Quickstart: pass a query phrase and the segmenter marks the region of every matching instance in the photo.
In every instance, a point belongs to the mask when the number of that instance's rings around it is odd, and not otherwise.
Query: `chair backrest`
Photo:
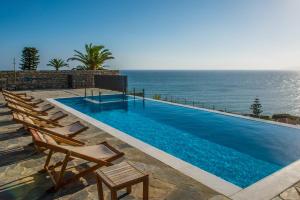
[[[42,128],[40,129],[44,128],[42,126],[44,125],[37,123],[38,122],[34,120],[34,119],[29,116],[28,116],[25,114],[17,112],[13,112],[12,115],[13,115],[13,119],[18,122],[21,123],[26,126],[34,128]]]
[[[50,136],[45,133],[41,133],[41,132],[35,129],[29,128],[29,130],[32,136],[35,143],[41,143],[45,145],[58,145],[56,141]]]
[[[37,115],[39,115],[39,113],[38,113],[33,110],[27,109],[29,108],[24,107],[14,104],[13,104],[9,102],[8,101],[7,105],[9,108],[18,112],[23,113],[30,116]]]
[[[69,153],[69,150],[65,148],[64,147],[64,146],[58,144],[55,139],[48,135],[48,134],[40,132],[41,131],[31,128],[29,128],[29,132],[31,133],[33,140],[34,144],[35,144],[37,149],[42,151],[44,147],[45,148],[48,149],[52,151],[64,153]]]
[[[2,93],[12,94],[12,92],[8,91],[9,90],[2,89]]]
[[[34,124],[34,121],[32,119],[25,115],[21,113],[13,112],[13,114],[12,114],[14,119],[21,121],[28,124]]]
[[[19,101],[15,99],[13,99],[7,96],[4,96],[4,97],[6,101],[20,106],[31,109],[34,108],[32,106],[26,103]]]
[[[21,102],[25,103],[27,102],[23,99],[15,95],[11,95],[10,93],[3,93],[3,95],[7,97]]]
[[[22,107],[18,105],[8,102],[7,105],[8,107],[18,111],[20,111],[25,112],[29,110],[24,107]]]
[[[16,102],[18,101],[14,99],[7,95],[3,95],[5,100],[7,101]]]
[[[18,95],[10,91],[3,89],[2,88],[2,92],[8,94],[15,96],[19,96]]]
[[[21,98],[21,97],[13,93],[6,90],[5,90],[1,92],[3,93],[1,94],[8,96],[17,98]]]

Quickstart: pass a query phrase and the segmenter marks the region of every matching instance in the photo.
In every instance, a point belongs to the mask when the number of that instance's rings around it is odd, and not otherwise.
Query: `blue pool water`
[[[269,175],[296,160],[300,158],[300,129],[286,127],[278,125],[250,120],[179,106],[148,100],[143,101],[139,99],[135,100],[131,97],[126,97],[127,101],[122,101],[122,96],[118,95],[108,95],[101,98],[101,104],[86,101],[83,97],[65,98],[56,99],[61,103],[109,125],[155,147],[211,173],[240,187],[244,188]],[[93,99],[99,100],[98,96]]]

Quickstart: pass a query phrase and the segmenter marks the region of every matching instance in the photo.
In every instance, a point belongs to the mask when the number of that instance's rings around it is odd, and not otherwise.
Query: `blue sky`
[[[0,69],[12,69],[12,61],[15,56],[18,62],[23,46],[33,46],[39,49],[41,57],[40,69],[47,69],[46,65],[50,58],[59,57],[65,59],[73,55],[73,49],[82,50],[85,43],[103,44],[112,51],[116,59],[108,63],[113,68],[126,69],[278,69],[300,69],[300,1],[296,0],[176,0],[112,0],[108,1],[96,0],[1,0],[0,5]],[[69,65],[76,66],[75,62]]]

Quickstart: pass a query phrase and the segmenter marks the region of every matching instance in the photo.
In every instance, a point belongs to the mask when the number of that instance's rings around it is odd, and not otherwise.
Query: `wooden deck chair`
[[[13,101],[17,103],[21,104],[27,107],[29,107],[36,108],[40,106],[41,105],[37,105],[43,102],[39,102],[41,100],[36,101],[39,103],[36,104],[36,102],[32,103],[31,101],[25,101],[20,99],[16,97],[10,96],[12,95],[3,94],[4,99],[7,101]],[[43,101],[42,99],[41,101]]]
[[[88,174],[92,173],[99,168],[103,166],[109,166],[113,164],[111,162],[123,156],[125,154],[119,151],[110,145],[106,142],[96,145],[88,146],[75,146],[71,144],[67,141],[59,141],[67,145],[62,145],[57,143],[58,139],[41,132],[34,129],[29,129],[32,135],[34,143],[38,148],[43,148],[50,149],[44,166],[44,170],[48,172],[54,184],[54,190],[57,190],[63,186],[75,181],[80,178]],[[69,178],[64,178],[68,163],[74,159],[79,159],[95,164]],[[53,153],[61,153],[65,155],[63,161],[58,164],[50,165],[50,161]],[[60,170],[56,170],[56,169],[61,166]]]
[[[35,120],[30,117],[20,113],[17,113],[13,112],[13,120],[19,123],[23,124],[23,125],[29,132],[29,128],[35,129],[41,131],[46,132],[51,136],[60,138],[70,140],[75,143],[83,145],[84,143],[80,141],[73,138],[75,136],[70,136],[66,134],[62,134],[58,132],[53,132],[55,131],[48,132],[48,128],[45,127],[53,127],[56,125],[54,124],[47,124],[45,121],[44,123],[40,121]],[[57,125],[63,127],[62,125],[56,124]]]
[[[4,89],[2,89],[2,92],[4,92],[17,96],[27,96],[27,93],[23,92],[24,93],[20,92],[15,92]]]
[[[53,122],[48,123],[48,121],[44,121],[37,119],[32,118],[34,117],[27,116],[21,113],[19,113],[13,112],[13,119],[17,122],[23,124],[26,129],[30,128],[31,127],[40,130],[44,132],[50,133],[54,135],[63,135],[69,137],[74,137],[78,134],[88,129],[88,127],[83,124],[79,121],[77,121],[68,125],[64,126],[61,125]]]
[[[89,127],[86,126],[79,121],[74,122],[66,126],[60,127],[58,126],[49,128],[45,128],[45,131],[51,133],[58,133],[69,136],[69,137],[73,137],[82,132],[88,129]]]
[[[24,100],[30,100],[35,98],[31,96],[29,96],[25,93],[17,93],[7,90],[2,89],[2,94],[3,92],[11,95],[16,96],[23,99]]]
[[[30,105],[16,100],[8,97],[6,96],[4,96],[5,100],[10,103],[20,106],[25,107],[25,108],[39,112],[45,112],[54,108],[54,106],[50,104],[38,105],[34,107]]]
[[[14,104],[9,103],[8,102],[7,107],[13,111],[21,113],[26,115],[31,116],[38,119],[51,122],[56,122],[56,123],[61,119],[69,115],[61,111],[58,111],[54,113],[49,113],[41,114],[38,112],[33,111],[28,109]]]
[[[3,96],[6,96],[17,101],[19,101],[26,104],[30,105],[34,107],[38,105],[39,104],[43,103],[45,101],[41,99],[24,100],[21,98],[17,96],[15,96],[5,93],[3,93]]]
[[[8,101],[6,105],[7,107],[13,111],[14,110],[16,110],[17,111],[15,107],[19,108],[23,108],[22,109],[32,113],[33,114],[35,114],[41,116],[47,116],[49,114],[46,110],[45,112],[36,110],[32,108],[24,107],[23,105],[16,103],[12,103]]]

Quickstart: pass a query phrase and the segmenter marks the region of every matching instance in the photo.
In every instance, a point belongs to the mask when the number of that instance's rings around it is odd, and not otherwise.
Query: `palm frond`
[[[81,51],[74,50],[75,54],[72,56],[74,57],[68,58],[67,62],[68,61],[76,61],[81,63],[84,64],[79,66],[81,66],[80,69],[84,69],[83,68],[92,70],[101,69],[103,68],[103,65],[107,60],[114,59],[111,52],[107,49],[105,49],[105,46],[101,45],[94,45],[91,43],[89,44],[85,44],[85,53],[79,52]]]
[[[58,58],[55,58],[51,59],[47,65],[47,66],[51,66],[55,68],[57,70],[59,70],[59,68],[66,67],[68,67],[68,64],[62,59]]]

